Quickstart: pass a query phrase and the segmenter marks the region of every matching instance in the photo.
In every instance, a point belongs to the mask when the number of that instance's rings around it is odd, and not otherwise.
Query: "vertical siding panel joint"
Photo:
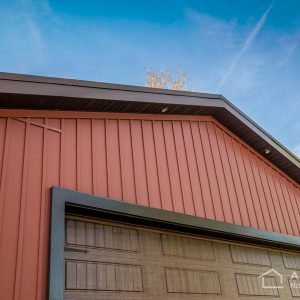
[[[17,249],[16,266],[15,274],[14,295],[14,299],[17,300],[19,299],[20,291],[21,271],[22,267],[22,263],[23,257],[22,258],[23,244],[24,234],[25,218],[25,214],[27,195],[27,184],[29,164],[29,158],[28,160],[29,152],[29,146],[30,124],[30,118],[28,118],[25,126],[24,145],[22,173],[21,193],[20,202],[19,226],[18,231]]]

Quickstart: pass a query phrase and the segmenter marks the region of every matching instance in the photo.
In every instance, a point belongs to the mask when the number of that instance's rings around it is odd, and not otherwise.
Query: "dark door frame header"
[[[63,300],[64,290],[64,271],[65,217],[66,213],[74,214],[101,219],[106,219],[169,230],[195,234],[230,241],[240,242],[299,252],[300,250],[300,238],[292,236],[250,228],[183,214],[128,203],[61,188],[53,187],[52,192],[50,236],[50,251],[49,296],[49,300]]]

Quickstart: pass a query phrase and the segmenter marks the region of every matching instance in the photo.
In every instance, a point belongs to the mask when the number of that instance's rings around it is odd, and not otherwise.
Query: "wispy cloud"
[[[30,44],[31,51],[34,55],[34,68],[38,65],[42,65],[46,62],[47,38],[45,32],[47,29],[44,25],[48,23],[55,25],[60,25],[60,19],[56,15],[50,5],[48,0],[41,0],[37,1],[31,0],[18,0],[20,14],[21,18],[20,26],[21,28],[22,24],[25,31],[25,36],[22,38],[27,40]]]
[[[43,56],[44,48],[43,44],[41,31],[38,24],[34,21],[30,15],[25,15],[25,21],[29,31],[29,36],[33,43],[37,57],[37,59],[41,61],[43,60]]]
[[[296,33],[285,40],[286,47],[284,55],[283,55],[281,60],[278,63],[276,67],[279,69],[287,63],[293,55],[299,46],[300,42],[300,31],[299,29]]]
[[[58,25],[61,24],[61,20],[60,19],[54,12],[48,0],[41,0],[39,4],[44,12],[54,23]]]
[[[259,33],[263,27],[268,16],[276,0],[273,0],[272,2],[262,16],[254,28],[248,36],[244,43],[242,48],[237,55],[224,75],[220,81],[217,88],[217,92],[224,85],[228,78],[229,78],[236,67],[238,63],[244,54],[250,48],[256,37]]]

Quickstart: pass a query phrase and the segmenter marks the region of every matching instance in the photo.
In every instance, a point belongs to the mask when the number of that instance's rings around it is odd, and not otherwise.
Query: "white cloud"
[[[239,61],[247,50],[250,48],[256,37],[259,33],[263,27],[268,16],[275,2],[275,0],[273,0],[258,22],[255,27],[248,36],[244,43],[242,48],[234,59],[230,66],[220,81],[217,88],[218,92],[220,88],[224,85],[228,78],[229,78],[236,67]]]

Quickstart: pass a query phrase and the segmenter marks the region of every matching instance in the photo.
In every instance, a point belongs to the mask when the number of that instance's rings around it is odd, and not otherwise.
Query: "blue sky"
[[[179,67],[188,73],[190,78],[188,84],[200,91],[221,93],[283,144],[300,157],[300,0],[199,0],[195,1],[181,0],[126,1],[36,0],[0,0],[0,71],[34,74],[139,85],[145,85],[145,68],[162,69],[166,64],[170,69]]]

